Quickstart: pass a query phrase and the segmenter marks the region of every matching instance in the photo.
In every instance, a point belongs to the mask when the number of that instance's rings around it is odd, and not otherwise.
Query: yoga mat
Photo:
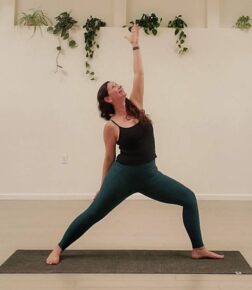
[[[216,253],[225,255],[225,259],[201,259],[195,260],[191,258],[191,251],[175,250],[82,250],[65,250],[61,255],[61,260],[59,264],[55,265],[50,265],[46,264],[46,259],[52,250],[26,250],[18,249],[0,266],[0,273],[92,273],[139,273],[162,274],[233,274],[252,274],[252,270],[250,266],[239,251],[215,251]]]

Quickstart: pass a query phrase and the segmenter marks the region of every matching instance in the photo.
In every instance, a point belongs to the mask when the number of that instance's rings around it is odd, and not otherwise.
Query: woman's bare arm
[[[108,172],[111,166],[115,159],[116,151],[116,138],[114,126],[111,122],[109,122],[105,124],[103,134],[104,141],[105,147],[105,154],[102,171],[102,178],[101,183],[103,183],[104,179]]]
[[[139,26],[135,24],[132,28],[131,30],[131,34],[127,37],[126,38],[128,39],[132,46],[133,51],[133,73],[134,71],[133,86],[132,91],[130,96],[130,100],[134,103],[141,109],[143,109],[143,104],[144,84],[144,74],[142,60],[141,53],[139,45]],[[139,47],[139,49],[133,49],[135,47]]]
[[[111,166],[115,159],[116,153],[116,138],[115,129],[111,123],[112,122],[107,122],[104,127],[103,134],[104,141],[105,147],[105,155],[103,163],[102,171],[101,186],[103,183],[104,179],[108,173],[109,170]],[[99,191],[95,194],[94,199],[95,199],[99,192]]]

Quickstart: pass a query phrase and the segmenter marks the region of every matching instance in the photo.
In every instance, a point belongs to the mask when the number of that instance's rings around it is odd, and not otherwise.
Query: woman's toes
[[[59,263],[60,259],[60,256],[59,255],[54,253],[53,251],[48,257],[46,261],[47,264],[51,265],[55,264],[55,265]]]

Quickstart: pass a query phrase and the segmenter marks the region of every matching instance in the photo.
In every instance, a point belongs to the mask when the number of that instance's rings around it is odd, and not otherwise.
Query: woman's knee
[[[189,207],[195,206],[197,205],[197,201],[195,193],[191,190],[187,188],[184,192],[184,195],[183,206],[191,206]]]

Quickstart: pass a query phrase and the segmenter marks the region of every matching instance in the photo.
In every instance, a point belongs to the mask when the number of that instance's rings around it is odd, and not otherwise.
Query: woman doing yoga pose
[[[124,200],[132,194],[136,192],[142,193],[150,198],[164,203],[175,204],[183,207],[182,215],[184,225],[190,239],[192,246],[192,259],[207,258],[221,259],[225,256],[207,250],[202,240],[197,201],[194,193],[184,185],[159,171],[156,165],[155,160],[156,156],[154,134],[151,120],[145,113],[143,109],[144,75],[139,44],[139,25],[134,25],[129,36],[126,37],[132,46],[133,52],[133,65],[134,75],[132,92],[129,98],[126,97],[126,93],[122,86],[112,81],[105,82],[100,88],[97,95],[99,108],[101,117],[107,120],[104,129],[105,156],[103,165],[101,186],[93,201],[87,209],[74,219],[67,229],[61,240],[48,257],[46,261],[47,264],[59,264],[61,253],[71,244],[83,235],[89,228],[102,219],[118,205]],[[116,144],[118,144],[120,149],[120,153],[116,158]]]

